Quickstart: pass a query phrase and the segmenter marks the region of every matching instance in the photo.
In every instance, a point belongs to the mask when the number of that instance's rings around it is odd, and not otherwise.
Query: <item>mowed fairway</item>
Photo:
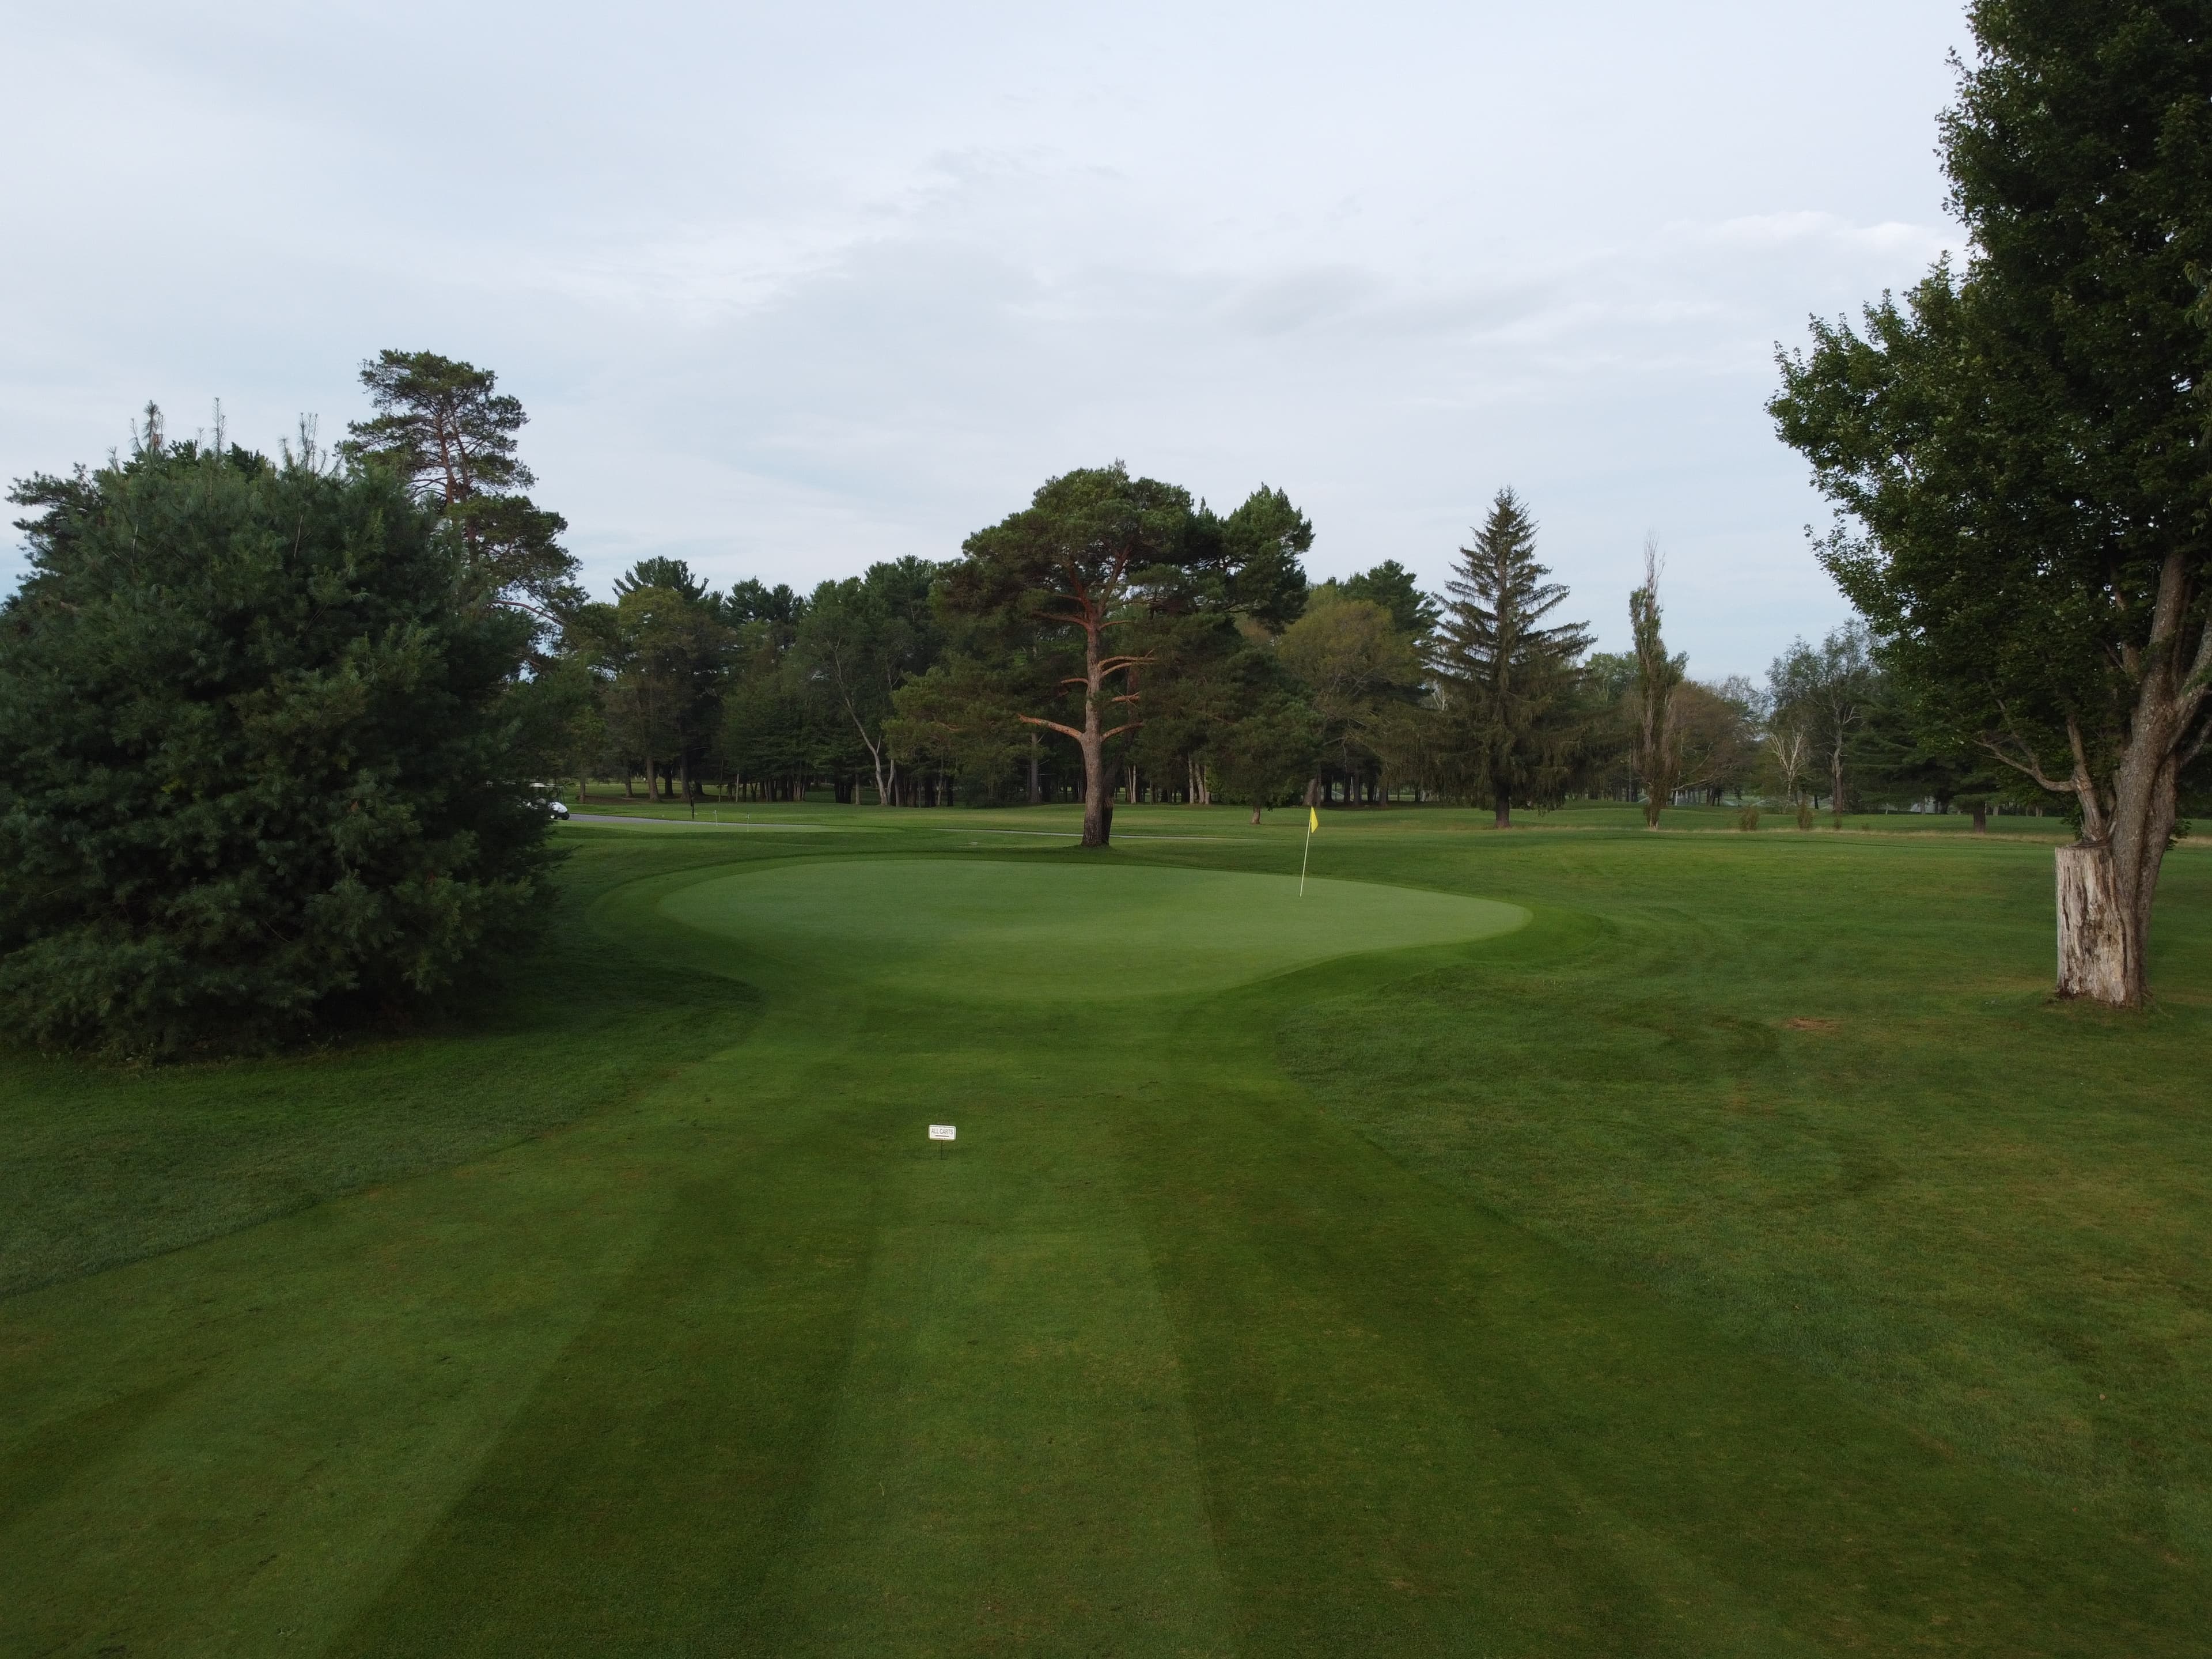
[[[12,1193],[101,1182],[118,1215],[61,1206],[6,1240],[19,1293],[0,1305],[0,1654],[2178,1654],[2200,1651],[2212,1608],[2203,1079],[2212,889],[2198,848],[2176,854],[2160,942],[2165,1007],[2132,1023],[2042,1005],[2048,848],[1941,840],[1468,833],[1458,814],[1332,820],[1302,899],[1289,824],[1247,834],[1231,815],[1127,814],[1138,827],[1216,835],[1088,855],[1046,840],[945,838],[940,814],[876,814],[856,836],[798,834],[581,830],[559,943],[496,1028],[312,1059],[131,1078],[29,1061],[0,1122],[37,1151],[0,1170]],[[410,1128],[316,1163],[333,1118],[437,1109],[432,1054],[457,1078],[447,1140]],[[532,1123],[490,1100],[498,1068],[524,1097],[613,1070]],[[194,1237],[174,1188],[218,1194]],[[96,1260],[64,1237],[99,1224]]]

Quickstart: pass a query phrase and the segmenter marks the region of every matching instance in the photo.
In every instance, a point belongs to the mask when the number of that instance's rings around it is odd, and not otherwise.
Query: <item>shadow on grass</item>
[[[69,1279],[237,1231],[331,1198],[459,1164],[616,1103],[676,1067],[738,1039],[757,1006],[757,993],[689,961],[667,962],[631,934],[595,927],[591,908],[611,888],[638,879],[760,855],[738,848],[641,847],[618,831],[603,841],[584,835],[562,877],[563,901],[551,938],[497,983],[475,987],[405,1036],[358,1036],[293,1055],[131,1068],[16,1050],[0,1075],[0,1297]]]

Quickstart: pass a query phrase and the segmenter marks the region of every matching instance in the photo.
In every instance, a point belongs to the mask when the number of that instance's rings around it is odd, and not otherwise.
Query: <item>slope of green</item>
[[[740,972],[771,982],[805,970],[844,975],[901,993],[957,994],[963,1000],[1080,1000],[1085,1006],[1209,991],[1355,951],[1472,940],[1516,928],[1528,919],[1521,908],[1466,896],[1336,880],[1299,882],[1293,877],[1105,864],[1069,869],[1066,859],[961,863],[890,857],[767,866],[683,888],[661,902],[664,915],[732,939]]]
[[[2212,997],[2212,867],[2193,848],[2174,855],[2158,945],[2162,1007],[2133,1020],[2045,1006],[2049,852],[2026,842],[1476,831],[1465,814],[1332,815],[1298,900],[1299,824],[1167,810],[1117,814],[1117,850],[1092,856],[1034,835],[1054,814],[854,813],[854,835],[579,829],[561,942],[477,1028],[289,1061],[120,1076],[56,1063],[15,1070],[5,1121],[49,1151],[0,1166],[0,1206],[50,1203],[49,1237],[89,1215],[112,1235],[102,1252],[27,1249],[46,1285],[0,1303],[0,1651],[36,1653],[2192,1653],[2206,1620],[2205,1110],[2193,1094]],[[183,1150],[82,1180],[69,1149],[119,1129]],[[370,1186],[348,1101],[390,1101]],[[249,1213],[269,1164],[300,1172],[289,1214]],[[166,1188],[221,1224],[130,1224]]]

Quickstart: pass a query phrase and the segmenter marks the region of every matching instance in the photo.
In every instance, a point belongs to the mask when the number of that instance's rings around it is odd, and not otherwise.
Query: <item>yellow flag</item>
[[[1310,805],[1309,812],[1310,820],[1309,833],[1317,832],[1319,826],[1316,809]]]

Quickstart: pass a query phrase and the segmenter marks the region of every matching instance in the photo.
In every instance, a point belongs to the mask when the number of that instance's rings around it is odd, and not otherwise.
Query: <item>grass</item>
[[[0,1237],[14,1294],[0,1314],[0,1651],[33,1653],[2185,1654],[2200,1650],[2212,1549],[2204,1046],[2212,1014],[2212,858],[2185,846],[2171,858],[2154,950],[2160,1007],[2130,1018],[2047,1004],[2049,851],[2026,835],[1644,836],[1593,809],[1500,837],[1443,811],[1327,814],[1302,902],[1291,817],[1125,808],[1104,857],[1056,842],[1073,811],[906,813],[824,806],[753,809],[768,829],[578,828],[558,947],[453,1029],[292,1060],[122,1074],[19,1058],[0,1097]]]

